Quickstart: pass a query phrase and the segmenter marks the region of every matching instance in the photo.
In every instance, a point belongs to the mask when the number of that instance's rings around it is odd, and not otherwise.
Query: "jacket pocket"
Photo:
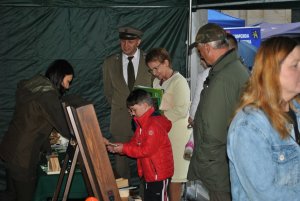
[[[290,186],[299,185],[300,177],[300,171],[299,150],[298,152],[299,147],[294,145],[281,145],[279,146],[272,146],[272,159],[276,166],[275,179],[275,183],[280,186]]]

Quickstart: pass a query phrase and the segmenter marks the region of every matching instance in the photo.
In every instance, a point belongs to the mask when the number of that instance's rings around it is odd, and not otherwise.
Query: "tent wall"
[[[1,16],[0,21],[0,44],[1,48],[0,53],[0,64],[1,68],[0,81],[0,138],[2,137],[12,116],[14,105],[14,97],[17,83],[22,79],[26,79],[38,73],[44,73],[50,62],[59,58],[67,59],[75,68],[75,78],[69,93],[76,93],[93,102],[104,134],[108,136],[109,110],[103,94],[102,73],[101,69],[103,61],[107,56],[120,51],[117,27],[124,25],[129,25],[137,27],[145,31],[141,48],[147,51],[151,48],[158,47],[165,47],[170,53],[173,60],[174,69],[180,71],[183,75],[185,72],[187,27],[188,7],[180,7],[140,8],[99,7],[93,8],[66,7],[17,6],[2,6],[0,9]]]

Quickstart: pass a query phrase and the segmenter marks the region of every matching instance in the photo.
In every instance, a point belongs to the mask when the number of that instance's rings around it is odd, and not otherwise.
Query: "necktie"
[[[130,91],[131,91],[134,85],[135,79],[134,67],[132,62],[133,56],[129,57],[128,58],[129,62],[128,63],[127,71],[128,79],[128,87]]]

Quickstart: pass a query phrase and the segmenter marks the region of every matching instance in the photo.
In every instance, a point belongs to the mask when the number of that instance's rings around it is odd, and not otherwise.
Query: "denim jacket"
[[[231,124],[229,130],[227,151],[229,159],[230,174],[232,193],[232,201],[300,201],[300,148],[294,139],[294,130],[292,125],[287,125],[291,127],[290,137],[283,139],[279,136],[278,132],[273,128],[264,112],[249,106],[238,112]],[[300,114],[296,113],[298,124],[300,126]]]

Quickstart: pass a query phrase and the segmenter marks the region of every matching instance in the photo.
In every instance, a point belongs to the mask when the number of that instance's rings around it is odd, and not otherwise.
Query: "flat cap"
[[[196,36],[195,42],[198,43],[206,43],[214,41],[223,40],[227,39],[226,38],[226,32],[223,28],[218,25],[214,23],[209,23],[199,28],[198,32]]]
[[[140,39],[142,37],[143,33],[142,31],[132,27],[120,27],[119,30],[119,38],[122,39],[129,40]]]

